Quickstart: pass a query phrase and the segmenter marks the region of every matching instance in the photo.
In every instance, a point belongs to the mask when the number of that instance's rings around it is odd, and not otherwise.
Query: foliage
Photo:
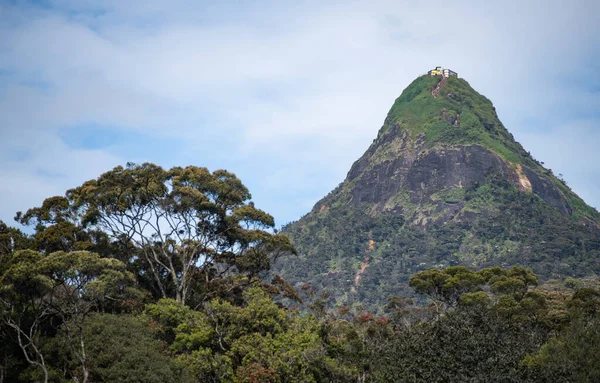
[[[244,302],[242,306],[234,306],[225,301],[215,300],[206,305],[201,311],[194,311],[171,300],[161,300],[157,305],[149,305],[145,313],[154,320],[180,364],[186,367],[195,378],[204,382],[302,381],[309,382],[316,381],[325,371],[320,371],[324,365],[336,363],[326,356],[319,333],[319,325],[314,318],[302,318],[293,316],[286,310],[278,307],[262,289],[254,288],[244,292]]]
[[[43,249],[47,250],[47,243],[56,243],[55,236],[69,240],[69,249],[90,245],[89,237],[101,233],[112,240],[117,251],[124,249],[135,254],[133,259],[148,285],[159,298],[172,297],[184,303],[195,294],[196,303],[214,296],[213,286],[233,291],[239,283],[249,283],[260,273],[269,269],[271,260],[280,252],[294,251],[286,237],[262,230],[274,226],[273,217],[254,207],[248,190],[234,174],[221,170],[210,173],[207,169],[192,166],[167,170],[153,164],[146,163],[141,165],[130,164],[125,168],[119,166],[97,178],[67,192],[65,197],[53,197],[45,200],[41,207],[31,209],[24,214],[18,213],[17,218],[24,224],[37,223],[36,239],[44,244]],[[245,279],[227,278],[233,270]],[[79,240],[81,231],[84,235],[84,244]]]
[[[552,338],[537,351],[524,358],[521,364],[525,367],[525,375],[529,380],[539,382],[549,382],[558,381],[586,383],[600,381],[600,291],[586,288],[582,288],[574,294],[569,305],[569,310],[573,320],[558,336]]]
[[[89,319],[85,327],[84,334],[91,373],[90,381],[97,382],[137,382],[141,383],[164,382],[182,382],[191,381],[182,370],[177,367],[166,351],[162,342],[158,341],[154,338],[154,330],[141,318],[128,315],[94,314]]]
[[[58,252],[45,255],[32,250],[20,250],[15,253],[5,271],[0,277],[0,307],[2,311],[0,318],[16,337],[17,342],[29,364],[40,369],[44,376],[44,381],[48,380],[50,374],[42,348],[43,344],[40,338],[46,331],[62,327],[72,352],[79,359],[84,377],[83,381],[87,382],[88,368],[83,331],[88,314],[92,311],[105,307],[117,308],[126,300],[140,298],[138,292],[133,288],[134,276],[125,270],[125,265],[115,259],[104,259],[95,254],[84,251],[74,252]]]
[[[249,192],[233,174],[193,167],[165,170],[150,164],[118,168],[67,192],[66,196],[47,199],[41,206],[18,216],[22,223],[36,223],[36,232],[30,236],[0,223],[0,381],[57,382],[355,382],[520,382],[555,381],[590,382],[598,380],[600,293],[598,281],[567,279],[539,287],[540,277],[521,264],[530,264],[544,276],[564,275],[565,262],[574,275],[598,271],[598,236],[594,229],[569,220],[534,197],[519,191],[496,174],[490,174],[484,184],[438,193],[439,200],[486,212],[475,222],[452,221],[445,225],[410,226],[410,218],[391,214],[374,214],[370,206],[358,204],[349,209],[334,195],[326,196],[327,206],[302,224],[285,228],[307,252],[304,259],[285,259],[277,270],[296,273],[300,277],[290,283],[277,273],[266,283],[266,272],[280,253],[294,251],[286,235],[269,233],[273,218],[251,205]],[[404,98],[418,100],[422,93],[412,90]],[[283,297],[293,308],[286,307],[272,296]]]
[[[195,308],[165,297],[147,305],[143,312],[127,312],[113,300],[124,302],[138,295],[126,288],[132,281],[122,263],[87,252],[59,252],[46,255],[32,250],[22,250],[15,253],[2,278],[4,303],[12,303],[11,310],[29,305],[20,318],[17,311],[5,312],[0,334],[7,336],[8,344],[0,348],[3,360],[9,361],[1,375],[26,381],[221,382],[445,382],[449,381],[496,382],[564,381],[587,382],[597,381],[598,316],[600,312],[600,291],[589,287],[561,292],[535,289],[539,278],[529,270],[519,266],[508,269],[497,267],[474,270],[461,266],[420,271],[411,277],[410,282],[418,294],[426,295],[430,304],[418,305],[412,299],[392,297],[386,306],[386,317],[341,307],[337,315],[323,311],[317,303],[328,297],[312,295],[306,304],[317,309],[318,317],[282,307],[272,300],[269,290],[258,286],[243,291],[241,300],[233,302],[217,298]],[[32,363],[30,368],[19,360],[17,349],[19,337],[31,336],[21,353],[44,367]],[[10,326],[11,320],[23,327],[20,333]],[[38,321],[33,333],[23,326]],[[101,313],[102,310],[121,311],[117,314]]]

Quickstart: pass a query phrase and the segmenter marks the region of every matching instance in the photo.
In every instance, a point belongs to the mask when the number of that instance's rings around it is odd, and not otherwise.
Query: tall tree
[[[19,230],[8,226],[2,221],[0,219],[0,274],[7,267],[14,252],[25,249],[30,247],[31,243],[30,239],[23,233]]]
[[[122,247],[130,248],[132,261],[143,264],[144,268],[140,274],[150,280],[157,296],[175,299],[185,305],[194,291],[202,291],[200,302],[209,300],[216,289],[234,290],[241,285],[253,282],[258,274],[269,269],[272,259],[283,252],[294,251],[287,237],[266,231],[274,226],[273,217],[255,207],[248,190],[234,174],[221,169],[211,173],[205,168],[191,166],[166,170],[154,164],[146,163],[141,165],[129,164],[125,168],[120,166],[67,192],[65,197],[54,197],[45,201],[41,208],[32,209],[16,217],[23,223],[51,224],[59,219],[77,227],[82,227],[94,232],[102,231]],[[49,212],[44,206],[53,207],[59,205],[57,209]]]

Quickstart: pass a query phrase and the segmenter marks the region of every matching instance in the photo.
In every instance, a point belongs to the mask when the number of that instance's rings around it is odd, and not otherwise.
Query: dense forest
[[[296,251],[289,237],[276,231],[272,216],[254,207],[249,191],[233,173],[196,167],[164,169],[150,163],[116,168],[61,195],[44,200],[41,206],[16,215],[17,222],[32,227],[29,234],[1,223],[0,235],[0,382],[491,382],[600,382],[600,293],[596,278],[578,279],[568,278],[553,284],[540,284],[537,275],[525,266],[472,268],[453,266],[415,271],[407,282],[419,299],[394,295],[386,296],[383,312],[372,313],[359,306],[328,305],[328,294],[308,284],[295,288],[278,275],[271,274],[271,265],[279,259],[293,258]]]

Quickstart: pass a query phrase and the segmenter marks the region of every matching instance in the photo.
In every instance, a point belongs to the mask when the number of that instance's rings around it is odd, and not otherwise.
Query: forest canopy
[[[272,262],[282,255],[296,253],[287,235],[276,232],[273,217],[254,206],[249,191],[233,173],[191,166],[166,170],[154,164],[130,165],[114,169],[65,192],[64,196],[49,197],[40,206],[16,215],[17,222],[33,227],[30,235],[0,222],[0,382],[462,382],[591,382],[600,381],[600,293],[594,280],[568,279],[556,285],[540,285],[537,275],[525,267],[473,269],[461,266],[425,270],[415,273],[408,282],[420,299],[389,295],[384,313],[376,315],[357,306],[329,308],[328,295],[308,285],[296,289],[279,276],[269,275]]]

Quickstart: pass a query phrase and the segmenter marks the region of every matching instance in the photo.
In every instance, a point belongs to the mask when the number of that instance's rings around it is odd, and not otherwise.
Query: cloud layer
[[[167,167],[190,164],[232,170],[248,185],[258,206],[275,215],[278,225],[299,218],[321,197],[342,181],[351,164],[369,146],[394,99],[417,76],[437,64],[452,68],[495,103],[503,123],[532,154],[566,179],[576,192],[592,205],[600,208],[600,156],[598,152],[600,111],[600,28],[596,21],[600,5],[592,1],[557,1],[451,2],[444,1],[320,2],[219,2],[218,6],[189,1],[73,1],[63,0],[0,5],[0,179],[0,218],[11,223],[14,212],[38,205],[45,197],[56,195],[121,163],[152,161]]]

